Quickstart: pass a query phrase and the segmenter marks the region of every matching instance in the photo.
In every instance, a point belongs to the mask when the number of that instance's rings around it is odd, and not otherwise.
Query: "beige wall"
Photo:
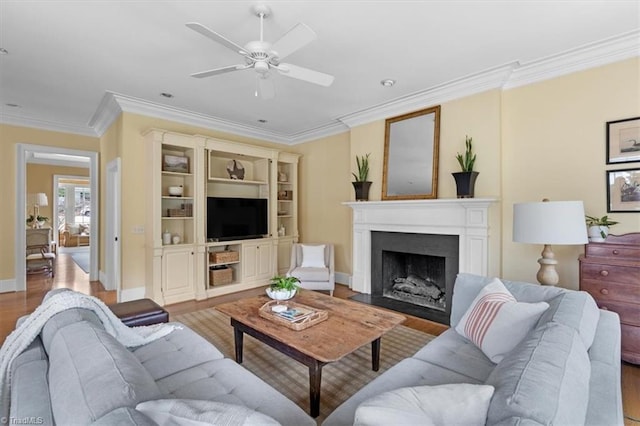
[[[55,200],[53,192],[54,175],[75,176],[89,176],[89,168],[66,167],[36,164],[28,164],[26,172],[26,194],[41,193],[45,193],[48,198],[48,206],[44,207],[40,207],[40,215],[50,219],[46,226],[52,226],[55,209]],[[33,214],[33,209],[28,206],[27,215]]]
[[[336,270],[340,272],[351,272],[351,208],[340,204],[353,198],[353,190],[350,184],[351,179],[350,170],[350,149],[348,132],[299,145],[292,148],[302,155],[299,166],[299,222],[300,242],[326,242],[335,244],[335,260]]]
[[[7,204],[0,210],[0,280],[11,280],[15,278],[14,264],[15,260],[15,237],[16,163],[16,144],[21,143],[37,145],[51,146],[88,151],[99,151],[99,139],[85,136],[14,126],[0,124],[0,183],[0,200],[6,200]]]
[[[640,167],[639,163],[610,166],[605,165],[605,123],[609,121],[640,116],[640,58],[617,63],[506,91],[503,96],[503,157],[502,168],[504,233],[503,238],[503,277],[534,281],[538,266],[536,262],[543,247],[512,242],[512,204],[518,202],[540,200],[545,197],[554,200],[584,200],[586,215],[601,216],[606,214],[605,170]],[[560,286],[576,289],[578,285],[578,255],[584,251],[582,246],[553,247],[559,263]],[[609,216],[620,223],[611,229],[614,234],[640,231],[640,213],[617,213]]]

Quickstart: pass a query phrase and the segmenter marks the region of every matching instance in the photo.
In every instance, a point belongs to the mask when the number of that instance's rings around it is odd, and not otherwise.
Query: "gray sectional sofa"
[[[620,324],[617,314],[599,309],[588,293],[517,282],[502,281],[517,301],[532,303],[545,300],[549,305],[533,330],[498,364],[494,364],[471,342],[458,334],[454,329],[479,292],[492,279],[469,274],[459,274],[455,283],[451,316],[451,328],[433,340],[413,356],[402,361],[365,386],[339,407],[323,422],[323,426],[352,425],[358,406],[366,400],[392,390],[407,387],[457,383],[486,384],[494,386],[495,390],[488,409],[487,425],[623,425],[620,374]]]
[[[316,425],[316,421],[307,415],[302,409],[257,377],[230,359],[225,359],[220,351],[186,326],[146,345],[129,350],[107,333],[96,315],[91,311],[84,309],[70,309],[57,314],[48,321],[35,341],[14,360],[11,369],[11,419],[33,419],[40,424],[77,425],[156,425],[151,419],[135,408],[139,402],[166,399],[190,399],[215,401],[243,406],[264,414],[284,425]]]

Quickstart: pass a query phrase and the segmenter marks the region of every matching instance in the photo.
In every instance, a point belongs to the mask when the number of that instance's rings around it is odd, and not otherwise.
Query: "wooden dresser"
[[[609,235],[604,243],[590,243],[585,246],[585,254],[579,258],[580,264],[580,289],[589,292],[594,298],[601,309],[613,311],[619,314],[621,320],[622,342],[622,360],[636,364],[640,364],[640,233],[631,233],[623,235]]]

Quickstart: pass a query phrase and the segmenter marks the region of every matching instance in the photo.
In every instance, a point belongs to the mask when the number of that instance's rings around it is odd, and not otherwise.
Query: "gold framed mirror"
[[[440,105],[422,110],[387,119],[385,123],[385,142],[382,193],[382,200],[431,199],[437,198],[438,161],[440,120]]]

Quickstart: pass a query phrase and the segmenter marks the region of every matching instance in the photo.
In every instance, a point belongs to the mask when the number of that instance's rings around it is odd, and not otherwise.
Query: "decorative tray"
[[[259,314],[261,317],[296,331],[300,331],[324,321],[328,318],[328,312],[301,304],[289,301],[280,301],[273,300],[264,304],[259,310]],[[296,311],[301,312],[300,319],[294,318],[288,319],[284,316],[284,313],[280,314],[272,311],[272,307],[279,304],[286,306],[289,312]]]

